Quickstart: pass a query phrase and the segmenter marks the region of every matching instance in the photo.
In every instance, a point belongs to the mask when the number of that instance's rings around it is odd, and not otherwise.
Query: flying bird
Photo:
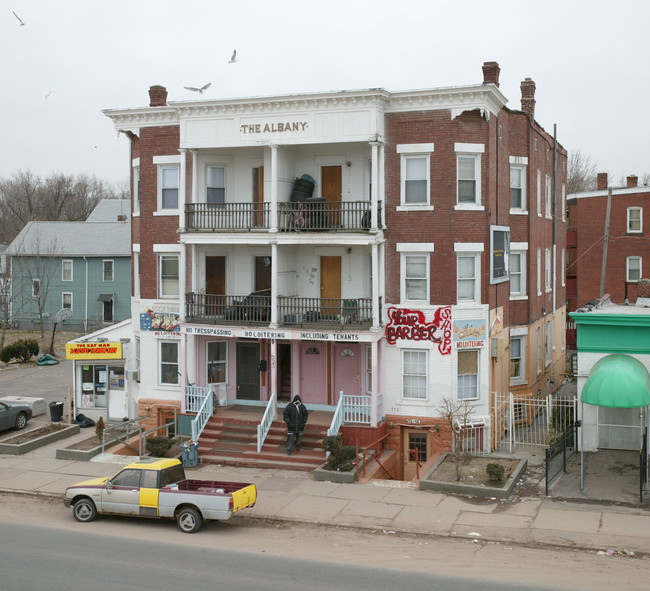
[[[232,55],[228,63],[235,63],[237,61],[236,58],[236,50],[234,50]]]
[[[19,22],[20,24],[20,26],[25,26],[25,22],[23,22],[21,18],[14,12],[16,11],[12,11],[13,13],[13,14]]]
[[[192,91],[200,93],[198,94],[203,94],[205,90],[207,90],[211,85],[211,83],[207,83],[207,84],[199,88],[195,87],[183,87],[186,89]]]
[[[45,95],[45,99],[49,98],[54,92],[55,91],[50,91]]]

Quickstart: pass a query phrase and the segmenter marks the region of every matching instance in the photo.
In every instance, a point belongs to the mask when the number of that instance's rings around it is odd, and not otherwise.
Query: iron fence
[[[185,223],[187,231],[241,230],[264,229],[270,229],[270,203],[190,203],[185,205]]]
[[[547,497],[549,493],[549,486],[558,475],[565,472],[568,461],[574,456],[577,450],[577,430],[575,425],[570,425],[564,433],[559,434],[557,438],[549,441],[549,444],[545,451],[545,493]]]

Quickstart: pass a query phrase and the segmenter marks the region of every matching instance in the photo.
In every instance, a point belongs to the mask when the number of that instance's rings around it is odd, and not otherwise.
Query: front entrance
[[[359,345],[355,344],[335,344],[333,348],[334,352],[334,389],[332,397],[332,404],[337,404],[342,390],[345,395],[361,395],[360,380],[360,366]]]
[[[250,400],[260,400],[260,344],[251,342],[238,342],[236,347],[237,377],[237,399]]]
[[[277,378],[278,382],[277,384],[278,400],[283,401],[291,401],[292,395],[291,350],[291,344],[285,343],[278,343],[277,348],[278,367]]]
[[[341,287],[341,256],[320,256],[320,279],[321,317],[329,319],[336,319],[340,313]]]
[[[300,395],[302,400],[306,403],[327,404],[327,344],[322,342],[306,343],[300,344],[300,391],[295,393]]]
[[[264,227],[264,215],[263,211],[264,195],[264,166],[252,169],[253,198],[254,208],[253,226],[259,228]]]
[[[599,449],[629,450],[640,450],[642,446],[644,415],[643,408],[620,408],[598,407],[598,427]]]
[[[326,201],[327,206],[328,220],[332,227],[337,227],[341,226],[341,218],[340,206],[342,199],[342,170],[341,166],[323,166],[321,169],[321,195]]]
[[[255,260],[255,291],[267,290],[271,290],[271,257],[265,256],[261,257],[256,255]]]
[[[420,479],[423,476],[421,468],[426,462],[430,455],[427,432],[426,430],[412,429],[403,429],[402,446],[404,457],[404,463],[403,480],[410,481],[419,475]]]

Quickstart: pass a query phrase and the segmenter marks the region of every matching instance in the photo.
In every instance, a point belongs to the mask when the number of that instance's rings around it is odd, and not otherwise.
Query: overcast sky
[[[392,91],[482,83],[482,62],[497,61],[501,68],[500,87],[512,109],[520,109],[520,83],[526,76],[536,81],[536,120],[551,133],[557,123],[558,139],[569,151],[579,149],[617,180],[625,175],[650,173],[648,146],[650,130],[648,57],[650,3],[642,0],[485,1],[289,0],[177,1],[167,0],[4,0],[0,14],[0,113],[0,179],[27,169],[42,177],[54,172],[95,175],[114,183],[128,178],[128,138],[116,136],[111,122],[100,110],[148,106],[148,88],[156,83],[167,87],[170,101],[199,98],[182,87],[213,84],[202,98],[225,98],[380,87]],[[227,64],[234,48],[239,61]]]

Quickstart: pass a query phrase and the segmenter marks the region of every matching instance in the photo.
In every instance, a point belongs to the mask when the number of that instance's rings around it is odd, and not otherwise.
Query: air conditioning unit
[[[129,380],[139,382],[140,380],[140,371],[138,370],[127,370],[126,373],[127,380]]]

